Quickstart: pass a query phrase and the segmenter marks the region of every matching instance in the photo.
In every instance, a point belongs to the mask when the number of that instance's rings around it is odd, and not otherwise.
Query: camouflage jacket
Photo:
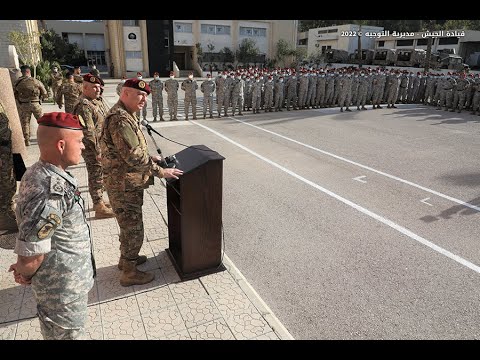
[[[90,234],[84,211],[84,203],[79,191],[76,179],[69,173],[47,162],[40,160],[28,169],[22,179],[18,194],[16,212],[17,221],[19,229],[14,252],[19,255],[30,256],[45,254],[44,260],[32,278],[31,284],[37,299],[41,299],[44,306],[46,301],[52,308],[58,304],[70,304],[80,296],[86,295],[93,285],[94,279],[94,264]],[[63,318],[68,315],[64,313],[54,320],[62,324]]]
[[[142,188],[146,188],[153,183],[152,174],[163,178],[163,169],[152,160],[148,152],[147,143],[136,116],[128,111],[120,100],[111,108],[106,118],[100,138],[100,143],[102,154],[102,165],[104,177],[104,183],[107,189],[115,189],[121,191],[127,191]]]
[[[43,84],[38,80],[30,76],[21,76],[15,83],[13,87],[15,99],[20,103],[28,103],[32,101],[37,101],[46,99],[48,96],[47,92]]]
[[[96,153],[100,155],[101,151],[98,139],[106,116],[108,112],[108,106],[103,98],[93,99],[91,100],[87,98],[82,94],[79,98],[74,108],[73,113],[82,116],[85,124],[84,133],[84,140],[85,145],[95,149]]]

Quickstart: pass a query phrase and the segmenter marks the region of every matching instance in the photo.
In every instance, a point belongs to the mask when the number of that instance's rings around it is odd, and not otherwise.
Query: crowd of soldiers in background
[[[251,67],[247,69],[239,69],[235,72],[224,72],[215,79],[218,116],[227,116],[229,107],[233,116],[237,110],[239,115],[244,111],[252,109],[254,114],[262,110],[267,112],[287,110],[312,109],[339,107],[339,112],[350,111],[350,107],[354,107],[358,110],[367,110],[365,104],[373,104],[373,109],[382,108],[380,104],[387,104],[387,108],[396,108],[395,103],[421,103],[452,111],[457,110],[470,109],[474,115],[479,111],[480,99],[480,80],[478,75],[459,73],[416,73],[401,69],[367,68],[345,67],[325,69],[311,69],[303,67],[296,71],[292,69],[278,69],[270,70]]]
[[[351,107],[361,110],[367,110],[366,105],[373,105],[373,109],[380,109],[384,103],[387,108],[396,108],[396,103],[434,105],[439,109],[461,112],[464,108],[470,110],[472,114],[480,114],[480,80],[478,75],[461,73],[412,72],[404,69],[366,68],[348,67],[315,69],[301,66],[298,71],[293,68],[261,69],[257,67],[239,68],[234,71],[223,71],[213,80],[209,73],[200,86],[204,98],[203,105],[203,118],[209,113],[213,119],[213,105],[214,93],[216,98],[216,116],[220,117],[238,114],[241,117],[246,110],[257,114],[261,111],[270,112],[338,107],[340,112],[351,111]],[[177,120],[178,91],[179,83],[171,72],[169,79],[163,84],[157,73],[151,84],[154,121],[157,121],[157,108],[160,108],[160,120],[164,122],[162,89],[167,91],[170,120]],[[181,89],[185,91],[185,104],[186,120],[191,105],[194,119],[196,119],[196,90],[198,86],[191,73],[189,78],[181,83]],[[146,108],[144,108],[143,118],[146,119]],[[117,93],[121,86],[121,82],[117,88]]]

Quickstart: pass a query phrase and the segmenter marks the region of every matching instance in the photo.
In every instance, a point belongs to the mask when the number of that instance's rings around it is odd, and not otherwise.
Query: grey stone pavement
[[[225,270],[186,281],[181,281],[165,250],[168,246],[168,232],[165,181],[155,178],[155,184],[145,191],[143,211],[145,230],[145,238],[141,253],[148,256],[147,262],[138,267],[142,270],[155,272],[154,282],[140,286],[122,287],[119,283],[120,271],[117,267],[119,256],[118,225],[115,219],[94,219],[91,199],[88,193],[87,171],[83,160],[79,165],[68,168],[78,180],[85,203],[87,220],[92,233],[97,271],[94,287],[89,294],[89,318],[87,322],[87,338],[97,340],[140,339],[144,340],[175,339],[181,340],[200,339],[231,340],[292,340],[293,338],[226,255],[222,254]],[[17,257],[13,252],[14,234],[3,235],[0,229],[0,311],[0,340],[13,340],[42,339],[36,312],[36,304],[30,287],[17,285],[8,269]],[[32,116],[32,145],[28,147],[27,167],[38,160],[39,153],[35,138],[36,122]],[[105,97],[111,107],[117,100],[115,87],[119,80],[106,79]],[[58,107],[51,104],[43,104],[44,112],[59,111]],[[183,110],[179,105],[179,116]]]

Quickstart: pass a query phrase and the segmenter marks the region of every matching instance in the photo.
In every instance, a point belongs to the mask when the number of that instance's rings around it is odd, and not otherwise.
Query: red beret
[[[83,120],[77,116],[69,113],[61,112],[52,112],[50,113],[46,113],[41,117],[37,121],[39,125],[76,130],[82,130],[84,126],[82,125]]]
[[[137,89],[143,91],[144,91],[149,95],[151,91],[150,86],[144,80],[134,79],[129,79],[124,83],[123,87],[127,87]]]
[[[104,82],[100,78],[89,73],[88,73],[84,75],[83,76],[83,80],[86,82],[94,84],[94,83],[102,85],[104,85]]]
[[[141,72],[137,72],[137,76],[143,76]]]
[[[157,75],[159,75],[159,72],[154,72],[154,76]]]
[[[170,71],[170,76],[173,75],[175,75],[175,72],[174,71]]]

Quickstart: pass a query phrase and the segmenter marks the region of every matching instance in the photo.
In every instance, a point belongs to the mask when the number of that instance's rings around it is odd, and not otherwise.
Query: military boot
[[[131,261],[127,260],[124,260],[122,274],[120,278],[120,283],[123,287],[134,285],[140,285],[145,284],[151,282],[154,278],[154,273],[148,273],[140,271],[136,268],[136,260]]]
[[[100,203],[94,204],[93,208],[95,212],[95,218],[97,219],[101,219],[115,217],[115,215],[112,209],[108,208],[103,201],[98,202]]]
[[[160,116],[160,121],[165,121],[163,117],[164,116]]]
[[[147,256],[143,255],[141,255],[137,258],[136,262],[136,266],[140,265],[146,262],[147,260]],[[124,259],[120,257],[118,265],[118,269],[121,270],[123,270],[124,264],[125,259]]]
[[[157,118],[155,116],[153,119],[153,122],[156,122],[157,120]]]

